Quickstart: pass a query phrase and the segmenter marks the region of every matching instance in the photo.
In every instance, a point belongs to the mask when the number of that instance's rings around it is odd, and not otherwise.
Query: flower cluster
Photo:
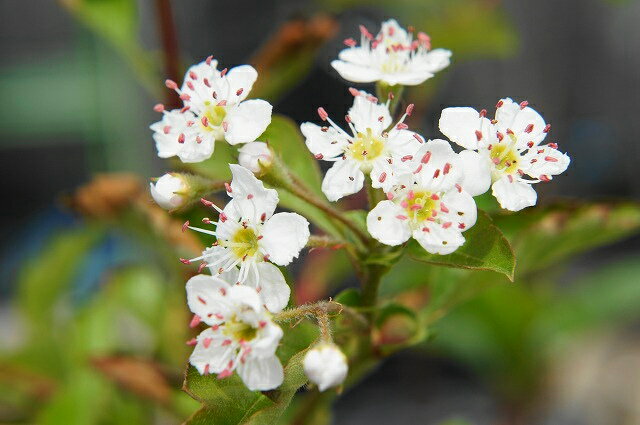
[[[571,160],[552,143],[542,145],[551,126],[526,102],[518,103],[508,98],[499,101],[494,119],[487,118],[487,111],[464,107],[443,109],[439,122],[440,130],[449,140],[425,137],[409,128],[406,122],[416,108],[411,103],[394,119],[400,87],[420,84],[449,65],[450,51],[432,48],[428,35],[401,28],[395,20],[385,21],[376,37],[361,26],[361,44],[347,38],[347,47],[332,64],[342,77],[355,83],[376,82],[379,92],[389,92],[388,99],[380,99],[365,91],[350,87],[353,103],[340,127],[321,106],[317,110],[321,123],[304,122],[300,126],[307,147],[317,160],[331,163],[320,187],[327,199],[318,199],[287,167],[278,153],[268,144],[257,140],[271,123],[272,106],[264,100],[246,100],[258,73],[248,64],[219,71],[212,57],[188,69],[182,86],[167,79],[166,86],[178,93],[184,107],[166,112],[161,104],[155,108],[164,118],[151,126],[159,157],[178,156],[183,163],[201,162],[211,157],[216,140],[242,146],[237,151],[239,164],[229,164],[233,180],[214,184],[200,176],[169,172],[150,185],[150,193],[159,206],[172,211],[197,198],[214,213],[215,219],[203,218],[204,228],[185,223],[182,230],[191,229],[213,238],[200,256],[179,260],[186,264],[199,263],[198,274],[186,282],[187,304],[194,314],[190,327],[206,324],[206,329],[188,343],[195,346],[189,362],[203,375],[214,374],[223,379],[236,372],[249,389],[265,391],[281,386],[285,375],[276,351],[284,332],[276,323],[293,319],[316,318],[321,331],[319,341],[307,348],[302,367],[310,381],[321,391],[342,385],[349,369],[347,357],[332,340],[328,302],[289,308],[291,290],[280,268],[290,264],[306,246],[346,246],[353,262],[362,262],[393,250],[384,246],[401,246],[412,238],[429,254],[449,255],[465,244],[464,232],[476,225],[477,211],[474,197],[491,190],[503,208],[514,211],[536,204],[537,196],[531,184],[548,181],[566,170]],[[326,235],[310,240],[310,223],[296,212],[275,212],[281,195],[286,193],[333,219],[343,240],[334,241]],[[361,191],[366,184],[369,196],[369,210],[365,219],[368,234],[348,217],[329,203]],[[230,200],[223,208],[200,196],[214,187],[225,191]],[[462,148],[454,151],[452,143]],[[375,307],[375,300],[366,307]]]

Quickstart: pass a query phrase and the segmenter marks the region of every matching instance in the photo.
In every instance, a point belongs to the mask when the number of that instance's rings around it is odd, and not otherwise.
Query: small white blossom
[[[301,124],[301,130],[305,137],[307,146],[317,159],[334,162],[333,166],[328,170],[322,184],[322,190],[330,201],[335,201],[343,197],[361,191],[366,173],[370,175],[373,187],[387,190],[395,184],[397,171],[403,162],[415,152],[424,140],[418,134],[407,130],[407,126],[403,121],[412,112],[413,104],[409,106],[397,124],[390,128],[391,120],[388,103],[380,104],[376,98],[366,92],[350,89],[355,98],[346,118],[351,134],[336,125],[328,116],[323,108],[317,109],[321,119],[328,122],[330,126],[320,126],[308,122]]]
[[[418,34],[417,40],[413,40],[413,32],[408,32],[398,24],[394,19],[383,22],[379,33],[374,37],[364,26],[360,25],[361,37],[360,47],[353,38],[345,40],[345,44],[350,47],[341,51],[339,55],[339,60],[334,60],[331,64],[344,79],[358,83],[365,83],[381,81],[391,85],[399,84],[408,86],[417,85],[434,76],[435,73],[449,66],[451,51],[443,49],[437,49],[431,50],[430,38],[422,32]]]
[[[265,168],[270,167],[273,160],[272,153],[270,149],[266,143],[258,141],[251,142],[244,145],[238,150],[239,154],[238,160],[239,164],[255,173],[260,173]]]
[[[304,358],[303,365],[305,373],[311,381],[317,385],[320,391],[324,391],[329,388],[339,386],[344,380],[348,372],[347,358],[335,344],[331,343],[321,343],[308,351]]]
[[[382,201],[367,215],[367,227],[370,234],[377,240],[384,244],[393,246],[402,244],[413,236],[427,252],[434,254],[449,254],[465,243],[462,233],[474,225],[477,217],[476,205],[471,195],[464,190],[461,182],[463,177],[460,157],[453,151],[449,143],[443,140],[430,140],[421,147],[411,161],[413,171],[400,175],[397,183],[387,194],[388,200]]]
[[[233,177],[231,184],[227,186],[227,193],[232,199],[222,210],[208,200],[202,202],[219,212],[218,223],[204,218],[203,222],[217,226],[215,231],[198,228],[186,225],[191,229],[217,237],[215,243],[204,251],[202,256],[188,260],[180,260],[188,264],[202,259],[202,267],[207,267],[215,274],[224,274],[225,278],[253,287],[259,292],[264,304],[272,312],[279,312],[286,306],[290,295],[290,289],[277,265],[284,266],[296,258],[309,239],[309,223],[305,218],[295,213],[283,212],[274,214],[279,198],[275,189],[265,189],[263,183],[255,177],[251,171],[238,165],[230,165]]]
[[[251,390],[270,390],[279,386],[283,380],[283,368],[275,353],[283,333],[280,327],[273,323],[270,315],[263,307],[259,295],[253,288],[239,285],[232,285],[218,277],[198,275],[191,278],[186,285],[187,299],[189,307],[194,314],[190,325],[195,328],[201,321],[210,326],[189,343],[196,346],[188,361],[202,374],[216,373],[221,380],[236,371],[247,387]]]
[[[166,173],[154,183],[150,183],[150,191],[153,198],[160,207],[168,210],[180,207],[184,202],[184,193],[187,189],[187,183],[180,177],[171,173]]]
[[[447,108],[442,113],[439,124],[440,129],[450,140],[468,150],[461,153],[464,162],[465,174],[463,185],[473,196],[485,193],[491,185],[493,194],[503,208],[513,211],[517,211],[536,204],[537,195],[531,185],[543,181],[550,181],[552,177],[566,171],[571,158],[557,150],[556,143],[539,144],[545,139],[550,128],[541,116],[525,102],[519,104],[508,98],[499,100],[494,121],[486,118],[486,109],[480,112],[468,107]]]
[[[184,104],[183,108],[165,112],[162,105],[157,105],[156,110],[164,113],[162,121],[155,123],[151,126],[159,156],[163,158],[177,156],[184,162],[199,162],[209,158],[214,150],[214,142],[225,140],[232,145],[254,141],[263,133],[271,121],[272,106],[266,101],[259,99],[245,100],[257,78],[256,70],[248,65],[217,71],[217,61],[210,58],[189,68],[180,89],[175,81],[167,80],[166,85],[177,92]]]

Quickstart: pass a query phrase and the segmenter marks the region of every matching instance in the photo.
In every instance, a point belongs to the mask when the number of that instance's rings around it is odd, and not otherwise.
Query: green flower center
[[[230,320],[226,321],[223,330],[223,334],[227,336],[235,341],[250,341],[254,339],[257,335],[258,329],[247,323],[243,321],[238,319],[236,315],[233,315]]]

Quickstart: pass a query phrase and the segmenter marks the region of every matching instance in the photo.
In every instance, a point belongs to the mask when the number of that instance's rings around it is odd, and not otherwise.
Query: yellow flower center
[[[257,335],[258,329],[247,323],[243,321],[238,319],[236,315],[233,315],[230,320],[226,321],[223,330],[223,334],[236,341],[250,341],[254,339]]]
[[[233,236],[229,244],[237,258],[251,257],[255,255],[259,248],[258,237],[252,228],[240,228]]]
[[[365,162],[373,160],[383,154],[385,146],[385,141],[374,136],[371,129],[367,127],[366,134],[358,133],[352,144],[349,145],[348,150],[348,154],[355,160],[361,162]]]
[[[207,118],[209,126],[202,125],[203,129],[211,131],[215,129],[211,127],[217,127],[221,125],[223,121],[226,116],[226,111],[225,107],[212,104],[209,100],[205,102],[206,108],[202,115]]]
[[[520,155],[511,147],[504,143],[501,143],[493,146],[490,152],[490,158],[494,165],[496,170],[501,174],[513,174],[519,169],[519,161]]]
[[[403,204],[407,212],[407,218],[420,222],[427,220],[433,216],[433,212],[438,206],[438,200],[432,198],[433,194],[427,191],[419,191],[421,192],[416,192],[406,198]]]

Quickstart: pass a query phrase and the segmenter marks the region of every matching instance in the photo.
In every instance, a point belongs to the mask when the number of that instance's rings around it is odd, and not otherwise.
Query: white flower
[[[184,104],[184,108],[166,112],[160,104],[155,109],[164,113],[163,119],[151,126],[158,151],[158,155],[163,158],[177,156],[184,162],[200,162],[210,157],[213,153],[215,141],[225,140],[232,145],[251,142],[260,136],[271,122],[272,105],[261,99],[245,100],[257,78],[256,70],[248,65],[217,71],[217,61],[210,59],[189,68],[186,74],[181,88],[173,81],[167,79],[166,86],[178,93]]]
[[[326,389],[340,385],[344,380],[348,371],[347,358],[336,345],[331,343],[321,343],[309,350],[305,356],[303,366],[305,373],[313,383],[315,383],[320,391],[325,391]]]
[[[255,177],[251,171],[238,165],[231,164],[233,179],[226,192],[232,199],[222,210],[209,201],[203,200],[205,204],[219,211],[219,222],[203,219],[205,223],[215,225],[216,231],[197,228],[185,224],[191,229],[216,237],[216,242],[204,251],[202,256],[188,260],[181,260],[186,264],[202,259],[202,267],[207,267],[215,274],[223,274],[228,279],[253,287],[259,292],[264,304],[272,312],[279,312],[286,306],[291,292],[280,270],[274,264],[285,266],[297,257],[309,238],[309,223],[305,218],[295,213],[284,212],[273,214],[278,202],[278,193],[272,189],[265,189],[263,183]]]
[[[239,154],[238,160],[239,164],[255,173],[260,173],[264,168],[268,168],[271,164],[273,159],[271,150],[266,143],[257,141],[255,142],[251,142],[244,145],[238,150]]]
[[[556,143],[540,144],[545,138],[550,128],[535,110],[527,106],[528,102],[517,103],[509,98],[498,101],[495,120],[486,119],[486,109],[480,112],[468,107],[448,108],[443,111],[439,123],[440,131],[452,141],[468,150],[461,153],[464,162],[465,174],[463,185],[473,196],[485,193],[491,185],[493,194],[503,208],[513,211],[517,211],[536,204],[537,195],[531,185],[543,181],[550,181],[552,177],[566,171],[571,158],[557,150]]]
[[[166,173],[155,182],[157,183],[150,183],[150,191],[153,198],[160,207],[170,210],[181,206],[184,202],[183,194],[187,189],[187,185],[185,181],[178,176],[171,173]]]
[[[466,241],[462,233],[474,225],[477,217],[476,205],[470,194],[465,191],[460,183],[462,179],[461,159],[452,149],[449,143],[443,140],[430,140],[421,147],[411,162],[414,171],[399,176],[398,183],[387,194],[388,200],[382,201],[367,215],[367,226],[371,235],[383,244],[394,246],[404,243],[411,237],[417,240],[425,250],[433,254],[448,254],[454,251]]]
[[[388,190],[396,182],[396,174],[402,163],[416,151],[422,142],[422,138],[416,133],[406,130],[407,126],[403,121],[411,112],[413,105],[409,105],[406,112],[397,124],[390,129],[391,119],[388,104],[379,104],[377,99],[363,91],[349,89],[354,96],[354,102],[346,117],[351,133],[346,132],[336,125],[322,108],[317,109],[321,119],[329,123],[330,127],[322,127],[308,122],[301,124],[301,130],[306,138],[306,145],[317,159],[335,162],[326,174],[322,184],[322,190],[330,201],[335,201],[343,197],[362,190],[365,174],[370,174],[373,187]]]
[[[383,22],[380,31],[375,38],[364,26],[360,25],[361,35],[361,45],[357,46],[356,40],[350,39],[345,40],[345,44],[350,47],[341,51],[339,55],[339,60],[334,60],[331,64],[344,79],[358,83],[364,83],[382,81],[390,85],[398,84],[411,86],[420,84],[449,65],[451,54],[450,50],[438,49],[431,50],[430,39],[425,33],[419,33],[417,40],[413,40],[412,34],[401,27],[394,19]]]
[[[191,323],[192,328],[203,322],[210,326],[189,343],[196,345],[189,361],[201,374],[215,373],[221,379],[231,375],[235,370],[249,389],[265,391],[278,387],[283,382],[283,367],[274,353],[283,334],[282,329],[273,323],[269,314],[262,306],[260,297],[255,290],[246,286],[231,285],[218,277],[198,275],[191,278],[186,285],[188,306],[195,315]]]

